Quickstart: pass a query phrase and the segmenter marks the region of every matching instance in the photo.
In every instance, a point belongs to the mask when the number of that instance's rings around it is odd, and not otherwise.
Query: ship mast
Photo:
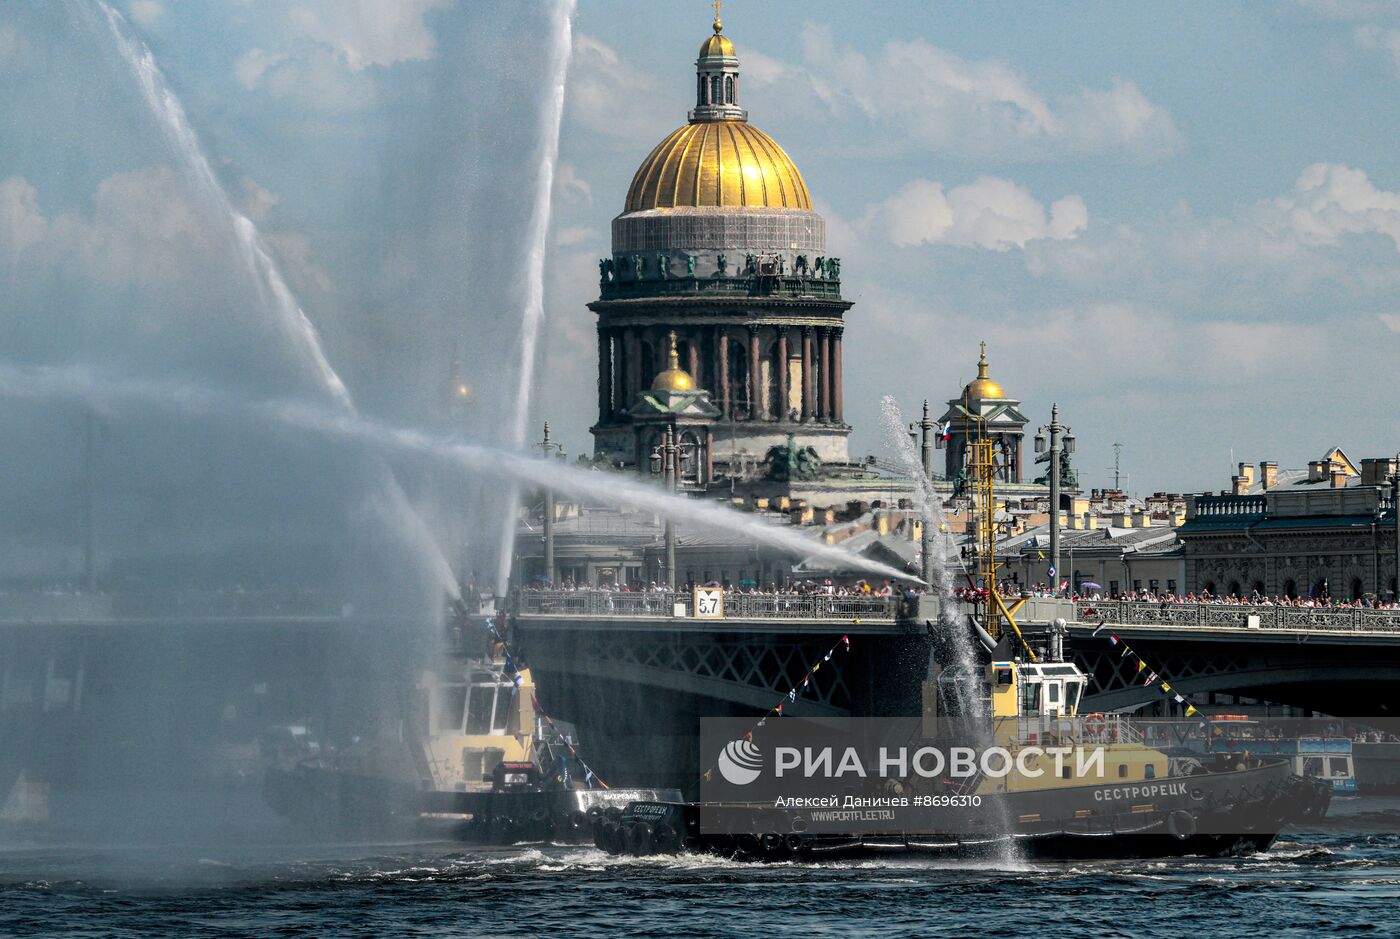
[[[982,609],[982,626],[993,639],[1000,639],[1004,628],[1009,628],[1032,662],[1038,658],[1023,636],[1013,614],[1025,602],[1018,600],[1013,608],[1009,608],[997,590],[999,564],[996,553],[997,536],[995,479],[997,470],[994,442],[987,432],[987,421],[980,408],[974,413],[966,394],[960,409],[968,423],[967,473],[971,500],[971,518],[973,523],[975,560],[974,584],[986,599]]]

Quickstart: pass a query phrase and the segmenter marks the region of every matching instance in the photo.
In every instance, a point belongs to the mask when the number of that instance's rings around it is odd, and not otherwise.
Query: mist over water
[[[402,680],[436,653],[444,596],[476,568],[495,571],[504,478],[409,448],[384,446],[236,403],[269,399],[332,423],[422,425],[498,442],[529,413],[516,363],[530,362],[542,304],[520,299],[539,287],[561,92],[540,78],[566,68],[570,4],[511,10],[457,4],[433,23],[441,55],[413,67],[417,105],[370,116],[377,138],[348,137],[346,174],[309,169],[315,184],[298,186],[297,155],[274,153],[255,167],[236,157],[263,145],[230,138],[229,104],[181,81],[181,58],[159,28],[150,43],[108,3],[4,5],[0,26],[20,38],[29,60],[4,62],[9,124],[30,128],[0,175],[0,367],[24,383],[47,369],[114,375],[159,392],[143,397],[89,381],[83,394],[7,394],[0,402],[0,471],[0,802],[21,774],[50,788],[54,829],[67,837],[224,837],[230,829],[271,823],[253,787],[258,737],[272,725],[304,724],[320,739],[348,739],[402,709]],[[353,229],[322,222],[300,241],[298,203],[383,221]],[[451,413],[442,403],[455,345],[468,394]],[[213,395],[207,409],[171,407],[172,388]],[[260,182],[278,186],[285,213],[258,207]],[[318,255],[338,280],[318,281]],[[536,315],[528,336],[521,329],[522,308]]]
[[[115,41],[140,86],[149,105],[182,162],[219,213],[228,218],[257,289],[260,305],[271,313],[289,343],[338,406],[353,414],[356,410],[349,391],[325,355],[317,332],[294,296],[255,223],[233,205],[214,172],[180,102],[159,69],[149,48],[136,37],[122,16],[104,0],[97,0]],[[418,516],[388,466],[381,463],[374,467],[384,491],[386,521],[436,579],[436,587],[454,598],[460,594],[455,575],[424,521]]]

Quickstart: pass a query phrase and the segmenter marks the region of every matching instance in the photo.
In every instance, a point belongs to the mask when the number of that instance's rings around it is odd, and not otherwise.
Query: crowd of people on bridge
[[[1123,601],[1178,605],[1197,604],[1263,607],[1314,608],[1342,610],[1351,609],[1367,609],[1390,610],[1400,609],[1400,603],[1384,600],[1373,594],[1366,594],[1356,599],[1346,600],[1326,595],[1289,597],[1255,592],[1248,596],[1212,593],[1208,590],[1179,594],[1155,592],[1144,589],[1123,593],[1106,592],[1093,583],[1081,584],[1078,589],[1070,590],[1067,585],[1057,594],[1048,584],[1036,584],[1028,587],[1005,581],[997,588],[1004,597],[1066,597],[1075,601]]]
[[[728,595],[775,596],[898,597],[921,593],[921,587],[895,583],[888,579],[874,582],[866,579],[859,579],[851,583],[838,583],[831,578],[797,580],[781,585],[773,583],[763,586],[754,582],[710,581],[701,583],[690,581],[673,588],[664,581],[652,581],[644,585],[639,583],[634,585],[577,583],[572,577],[559,582],[537,581],[525,587],[527,592],[584,592],[620,594],[653,593],[690,593],[696,588],[722,588]]]
[[[1126,601],[1161,604],[1187,605],[1196,604],[1259,607],[1314,608],[1337,610],[1365,609],[1400,610],[1399,603],[1368,594],[1356,599],[1346,600],[1326,595],[1301,597],[1273,596],[1257,593],[1247,596],[1223,595],[1204,590],[1181,594],[1150,591],[1146,589],[1117,593],[1106,591],[1091,582],[1082,583],[1075,589],[1064,583],[1059,591],[1045,583],[1026,585],[1004,580],[996,588],[1003,598],[1063,598],[1078,602]],[[721,588],[730,596],[759,596],[910,597],[924,593],[924,587],[885,580],[860,579],[847,583],[840,583],[831,578],[797,580],[785,584],[719,581],[687,582],[675,589],[663,581],[627,585],[615,584],[593,585],[568,578],[558,583],[537,580],[524,589],[534,592],[584,592],[618,594],[691,592],[696,587]],[[987,590],[970,585],[953,589],[955,598],[969,602],[986,602]]]

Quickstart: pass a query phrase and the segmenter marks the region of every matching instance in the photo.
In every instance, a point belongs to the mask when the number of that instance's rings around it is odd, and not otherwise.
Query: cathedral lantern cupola
[[[722,34],[723,25],[717,10],[713,24],[714,35],[703,41],[696,63],[697,75],[696,108],[689,113],[690,122],[726,120],[747,121],[747,112],[738,106],[739,82],[739,64],[732,42]]]
[[[998,480],[1007,483],[1023,482],[1023,447],[1024,429],[1029,420],[1019,410],[1020,400],[1009,398],[1002,386],[990,377],[985,342],[981,342],[976,378],[967,384],[958,398],[948,401],[948,409],[940,420],[946,428],[946,474],[949,479],[956,479],[965,472],[969,442],[984,432],[993,442],[993,456]]]

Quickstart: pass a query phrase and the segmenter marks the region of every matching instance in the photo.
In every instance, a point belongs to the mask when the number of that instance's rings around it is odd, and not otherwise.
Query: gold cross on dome
[[[720,11],[722,4],[721,0],[713,0],[712,5],[714,9],[714,24],[713,24],[715,32],[719,32],[722,28],[722,22],[721,20]]]

